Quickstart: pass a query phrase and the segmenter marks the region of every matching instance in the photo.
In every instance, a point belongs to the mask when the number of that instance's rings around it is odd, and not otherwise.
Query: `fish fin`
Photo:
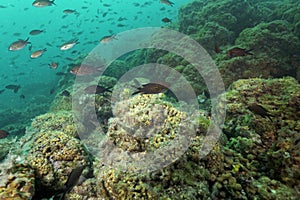
[[[14,90],[14,93],[17,93],[21,86],[19,85],[15,88],[14,88],[13,92]]]
[[[133,96],[137,94],[143,92],[139,90],[137,91],[132,93],[132,97]]]
[[[250,55],[254,55],[251,51],[255,50],[253,49],[248,49],[250,50],[246,50],[246,54]]]
[[[136,79],[133,79],[134,82],[136,86],[141,86],[140,82]]]
[[[99,66],[101,67],[97,67],[96,70],[100,72],[104,71],[103,70],[103,66]]]
[[[273,121],[271,117],[273,115],[267,115],[268,118],[272,123]]]
[[[106,88],[105,91],[112,93],[112,90],[110,90],[114,87],[108,87],[110,88]]]

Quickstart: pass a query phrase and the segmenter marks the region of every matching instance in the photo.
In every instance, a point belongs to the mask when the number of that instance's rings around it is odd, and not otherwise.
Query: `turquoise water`
[[[118,33],[135,28],[152,26],[157,27],[165,25],[160,19],[167,17],[176,22],[178,10],[180,6],[189,2],[188,0],[183,0],[177,1],[173,7],[162,4],[158,1],[68,1],[55,1],[56,5],[40,8],[33,7],[31,1],[25,1],[17,0],[9,1],[0,0],[0,15],[1,21],[0,30],[1,34],[0,47],[1,51],[0,58],[1,65],[0,74],[0,90],[5,89],[5,90],[0,96],[0,110],[6,113],[4,116],[17,109],[19,113],[35,105],[44,103],[43,109],[47,111],[47,105],[55,95],[50,95],[49,91],[53,88],[57,91],[58,82],[61,77],[56,75],[57,72],[67,72],[69,69],[68,65],[77,59],[80,55],[89,53],[95,47],[99,44],[99,39],[104,36]],[[9,44],[20,39],[24,40],[29,37],[32,44],[32,51],[28,49],[29,45],[18,51],[13,52],[8,50]],[[73,39],[78,39],[79,43],[75,47],[68,51],[61,51],[59,48],[62,44]],[[47,47],[47,51],[40,57],[36,59],[30,59],[31,52]],[[20,90],[16,93],[4,87],[9,84],[20,85]],[[35,29],[45,30],[40,35],[30,35],[29,32]],[[48,64],[52,62],[58,62],[59,66],[56,70],[50,69]],[[69,14],[62,13],[66,9],[72,9],[77,10],[78,14],[73,13]],[[23,94],[26,98],[19,98]],[[6,124],[0,124],[2,127]]]
[[[109,1],[105,0],[55,0],[56,5],[40,8],[32,6],[33,0],[0,0],[0,62],[0,199],[50,199],[193,199],[300,199],[300,40],[300,0],[193,0],[174,0],[175,6],[163,5],[160,0]],[[32,43],[17,51],[9,51],[9,47],[13,42],[28,39]],[[75,75],[74,65],[87,63],[85,76]],[[80,42],[70,49],[65,51],[60,50],[62,44],[75,40]],[[105,44],[99,43],[102,37],[116,34],[116,39]],[[32,52],[47,48],[43,55],[35,59],[31,58]],[[109,65],[98,80],[94,77],[105,64]],[[32,36],[29,32],[36,29],[43,30],[40,34]],[[59,63],[56,70],[49,67],[51,62]],[[76,10],[74,13],[65,14],[66,9]],[[166,18],[170,18],[172,23],[163,23]],[[147,28],[164,26],[170,29]]]

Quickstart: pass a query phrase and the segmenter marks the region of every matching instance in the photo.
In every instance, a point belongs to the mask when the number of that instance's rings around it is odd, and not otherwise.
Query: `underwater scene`
[[[0,200],[129,200],[133,199],[156,200],[225,200],[229,199],[278,200],[300,200],[300,2],[296,0],[136,0],[129,1],[85,0],[70,1],[62,0],[0,0],[0,62]]]

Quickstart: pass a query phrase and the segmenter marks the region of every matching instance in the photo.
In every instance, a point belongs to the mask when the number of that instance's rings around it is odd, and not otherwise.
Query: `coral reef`
[[[30,149],[25,159],[28,160],[30,166],[35,170],[38,189],[37,193],[46,188],[49,190],[57,190],[62,189],[67,180],[68,175],[70,174],[71,170],[79,166],[84,165],[88,165],[88,159],[87,154],[81,143],[77,139],[70,136],[62,132],[58,131],[44,131],[34,134],[30,144]]]
[[[34,170],[27,164],[21,164],[21,162],[20,161],[16,162],[17,157],[11,156],[13,157],[6,158],[8,159],[4,162],[0,164],[1,168],[0,169],[0,199],[11,200],[23,200],[30,199],[33,197],[35,190],[35,181]]]
[[[67,111],[71,111],[72,109],[72,97],[70,96],[64,96],[60,94],[57,94],[55,98],[51,104],[50,108],[50,112],[55,112],[63,110]]]
[[[43,115],[38,116],[33,119],[31,126],[31,128],[35,130],[35,132],[42,132],[59,131],[63,132],[68,135],[72,137],[78,137],[76,124],[75,123],[73,117],[72,112],[61,110],[63,111],[55,112],[50,112]]]
[[[198,122],[201,126],[186,152],[177,160],[164,168],[151,172],[134,174],[116,167],[104,166],[101,160],[94,166],[99,166],[97,171],[99,195],[106,199],[116,198],[125,199],[203,199],[207,198],[220,199],[227,199],[231,198],[240,199],[294,199],[300,187],[299,180],[299,171],[297,167],[299,163],[298,155],[299,149],[298,140],[299,124],[297,120],[300,116],[299,107],[300,100],[299,85],[293,78],[284,78],[282,79],[246,79],[235,82],[227,93],[220,97],[226,96],[228,100],[228,112],[224,127],[224,134],[222,138],[205,158],[200,159],[199,155],[203,133],[207,127],[207,119],[203,118]],[[151,151],[151,145],[158,149],[162,143],[151,143],[151,138],[142,144],[132,137],[129,130],[123,127],[117,119],[111,119],[108,135],[115,145],[130,152],[139,152],[144,150]],[[137,103],[133,98],[126,114],[141,113],[138,118],[133,118],[134,123],[147,123],[150,113],[145,119],[143,114],[149,103],[143,104],[147,96],[141,94]],[[259,103],[270,112],[270,119],[249,110],[248,106],[254,102]],[[124,114],[121,118],[122,122],[131,123],[122,118],[132,119]],[[141,142],[145,138],[140,138]],[[113,162],[120,159],[116,158]]]
[[[0,140],[0,199],[33,199],[54,198],[66,188],[66,182],[72,170],[80,166],[86,167],[83,173],[84,178],[65,195],[66,199],[201,199],[297,199],[300,195],[300,86],[298,82],[300,78],[300,25],[299,2],[295,0],[280,1],[209,0],[205,1],[193,1],[179,10],[178,30],[190,36],[201,44],[214,58],[221,72],[228,91],[218,97],[222,108],[227,107],[226,119],[222,127],[223,133],[206,157],[201,156],[203,149],[207,130],[211,123],[210,112],[197,109],[187,112],[183,109],[187,106],[178,102],[168,94],[138,94],[133,96],[131,89],[123,89],[131,83],[117,83],[120,77],[135,66],[147,63],[159,63],[175,69],[189,81],[197,95],[202,108],[210,110],[209,95],[203,79],[193,66],[184,58],[171,52],[153,48],[143,49],[128,53],[114,61],[99,79],[71,87],[74,83],[73,75],[67,74],[60,80],[55,98],[48,113],[35,117],[23,136],[25,128],[30,122],[22,120],[26,114],[30,118],[47,111],[50,98],[37,95],[34,105],[24,105],[26,112],[8,110],[2,111],[0,127],[10,132],[12,136]],[[94,103],[92,108],[100,125],[96,127],[93,121],[86,120],[87,124],[75,123],[72,100],[79,100],[81,114],[89,119],[91,108],[88,104],[88,98],[93,98]],[[185,96],[186,90],[180,84],[176,85],[176,77],[169,75],[167,71],[157,67],[157,71],[144,71],[134,75],[144,78],[142,73],[162,76]],[[97,94],[88,94],[81,92],[92,84],[98,84],[108,89],[117,85],[112,95],[108,92]],[[228,58],[225,50],[233,47],[251,49],[254,55],[250,55]],[[191,52],[185,39],[178,41],[178,47],[187,52]],[[85,59],[81,56],[73,64],[79,64]],[[220,52],[214,52],[215,45],[220,46]],[[167,45],[169,41],[160,38],[160,42]],[[63,90],[68,90],[71,95],[62,95]],[[90,61],[96,63],[98,58],[92,56]],[[78,132],[88,133],[83,137],[79,137]],[[114,93],[119,85],[123,91]],[[210,69],[205,69],[202,73],[210,73]],[[72,99],[78,94],[78,99]],[[22,136],[20,141],[16,136]]]
[[[66,194],[65,198],[69,200],[83,200],[81,199],[96,200],[103,199],[102,197],[98,196],[97,191],[97,182],[95,178],[91,178],[89,179],[88,179],[81,184],[77,185],[67,194]]]
[[[231,161],[232,172],[237,180],[243,181],[245,185],[250,185],[251,189],[243,186],[249,197],[257,195],[264,199],[267,195],[279,198],[279,194],[283,198],[290,198],[296,194],[296,188],[300,189],[299,175],[299,169],[295,166],[299,166],[299,145],[297,144],[300,138],[299,134],[300,102],[300,86],[294,78],[283,78],[281,79],[272,79],[268,80],[262,79],[250,79],[240,80],[232,84],[229,91],[225,94],[228,100],[227,107],[227,114],[224,128],[224,132],[228,138],[226,145],[227,153],[233,161]],[[270,114],[270,118],[265,117],[248,109],[251,103],[256,103],[262,105]],[[272,182],[271,186],[265,186],[266,182]],[[272,187],[265,191],[260,188]],[[282,191],[289,191],[285,195]],[[276,190],[276,195],[273,190]]]
[[[134,157],[136,152],[141,157],[136,160],[139,164],[133,163],[124,153],[114,154],[99,160],[95,166],[99,166],[97,171],[98,189],[99,195],[107,199],[115,198],[120,199],[182,199],[186,198],[191,199],[199,199],[210,196],[207,183],[205,179],[207,172],[202,165],[199,165],[199,155],[197,156],[199,145],[201,149],[200,142],[195,140],[191,148],[179,158],[175,156],[171,152],[181,151],[182,144],[174,139],[180,137],[178,134],[184,134],[184,131],[178,133],[180,125],[187,117],[187,113],[178,110],[169,103],[162,100],[164,96],[162,93],[157,95],[137,95],[127,100],[121,101],[116,105],[113,110],[115,117],[109,121],[109,129],[107,135],[109,142],[113,143],[115,148],[119,148]],[[130,171],[139,168],[143,170],[148,167],[149,170],[158,166],[144,159],[144,165],[138,162],[139,159],[143,159],[143,152],[145,153],[154,152],[162,148],[167,147],[170,143],[176,141],[175,148],[171,151],[166,151],[166,158],[158,153],[157,156],[161,156],[166,160],[159,164],[168,163],[168,159],[177,161],[162,169],[147,173],[146,172],[135,174]],[[207,119],[203,115],[196,123],[201,125],[202,128],[207,127]],[[188,157],[194,157],[197,163],[190,161]],[[126,162],[126,170],[120,166]],[[183,137],[191,137],[188,134]],[[111,149],[108,153],[113,153]],[[105,161],[105,167],[102,166]],[[108,161],[105,159],[113,159]],[[120,161],[120,165],[116,164]]]
[[[0,139],[0,162],[4,159],[13,147],[16,142],[16,139],[4,138],[5,139]]]
[[[299,80],[300,76],[299,72],[300,60],[294,58],[295,53],[300,51],[300,40],[292,31],[292,25],[283,20],[277,20],[267,23],[261,23],[254,27],[245,29],[241,32],[235,43],[237,46],[241,46],[249,49],[253,49],[254,55],[238,59],[233,59],[233,61],[225,64],[220,63],[220,68],[224,68],[223,73],[225,77],[230,77],[227,73],[235,72],[235,80],[242,78],[260,77],[264,78],[271,77],[282,77],[288,75],[293,76]],[[243,74],[239,74],[239,72],[243,72]]]
[[[240,32],[245,28],[252,27],[260,21],[262,21],[266,18],[264,10],[260,7],[256,7],[248,1],[240,0],[226,0],[228,1],[220,0],[215,1],[194,1],[181,8],[179,12],[179,31],[180,31],[191,36],[195,39],[207,49],[213,49],[214,44],[217,43],[220,45],[225,45],[229,43],[233,42]]]

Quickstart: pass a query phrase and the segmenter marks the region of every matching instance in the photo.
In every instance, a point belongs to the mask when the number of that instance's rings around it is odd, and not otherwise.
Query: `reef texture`
[[[281,77],[289,75],[294,77],[300,81],[300,62],[299,58],[295,57],[295,53],[300,51],[300,40],[292,31],[292,26],[287,21],[281,20],[277,20],[267,23],[261,23],[254,27],[245,29],[241,32],[235,43],[237,46],[249,49],[253,49],[253,55],[243,56],[245,57],[228,58],[224,55],[220,55],[217,59],[218,64],[226,86],[228,86],[234,81],[243,78],[250,78],[259,77],[264,78]]]
[[[65,126],[58,126],[58,123],[72,124],[71,114],[67,112],[52,113],[40,116],[33,120],[31,129],[27,130],[25,144],[17,147],[25,156],[28,164],[20,165],[15,163],[12,167],[19,170],[1,170],[2,183],[0,189],[0,197],[27,199],[34,195],[39,196],[44,193],[50,196],[63,187],[71,170],[81,165],[93,166],[96,178],[92,177],[76,186],[66,195],[66,199],[169,199],[294,199],[299,194],[300,182],[299,159],[300,103],[300,86],[295,79],[289,77],[280,79],[245,79],[234,82],[226,93],[218,98],[227,99],[227,115],[223,129],[224,133],[220,139],[213,147],[208,155],[204,158],[200,156],[206,130],[210,123],[209,117],[202,113],[196,121],[198,128],[195,135],[183,135],[191,140],[185,150],[181,146],[185,142],[176,144],[171,152],[165,150],[166,156],[162,159],[171,159],[172,163],[164,164],[157,170],[151,171],[152,167],[158,167],[147,160],[142,160],[143,165],[137,165],[125,154],[120,154],[124,151],[138,162],[144,153],[155,152],[171,144],[182,134],[181,124],[190,116],[194,120],[193,115],[187,114],[164,100],[165,95],[137,95],[115,104],[113,109],[114,118],[110,118],[106,141],[99,133],[93,139],[94,144],[103,145],[108,149],[102,148],[104,157],[98,158],[90,165],[89,155],[79,140],[64,132]],[[265,112],[252,108],[253,103],[262,107]],[[173,152],[183,150],[181,156],[173,156]],[[9,178],[10,173],[22,179],[14,178]],[[26,170],[26,181],[22,183],[23,177]],[[144,171],[145,163],[150,171]],[[143,131],[147,130],[147,135],[142,135]],[[47,124],[51,121],[57,125]],[[140,166],[141,170],[135,171]]]
[[[198,149],[201,143],[200,141],[203,136],[192,140],[187,144],[185,139],[191,137],[190,133],[185,133],[186,130],[180,128],[182,122],[188,118],[186,113],[177,109],[169,103],[163,100],[164,95],[137,95],[127,100],[121,101],[116,105],[113,110],[115,117],[110,119],[109,123],[109,127],[107,135],[108,139],[103,152],[105,156],[93,165],[97,166],[98,193],[105,199],[199,199],[209,196],[209,190],[205,178],[208,174],[204,166],[200,164],[199,160]],[[203,114],[196,122],[202,125],[200,127],[208,127],[209,121]],[[153,153],[149,158],[143,155]],[[158,152],[165,147],[164,153]],[[192,120],[189,125],[194,128]],[[194,161],[189,160],[193,157]],[[178,151],[180,155],[176,154]]]
[[[299,19],[299,3],[294,0],[284,1],[260,1],[228,0],[210,0],[208,1],[193,1],[180,9],[178,18],[179,31],[188,35],[199,43],[214,59],[219,68],[226,87],[238,79],[249,78],[278,78],[286,76],[291,76],[300,81],[300,56]],[[180,73],[188,80],[194,89],[197,95],[201,95],[206,89],[206,85],[203,79],[199,73],[195,68],[183,58],[170,52],[156,49],[150,49],[144,52],[138,51],[135,56],[128,57],[128,63],[160,63],[176,69]],[[225,52],[235,47],[239,47],[251,50],[252,55],[229,58]],[[181,51],[189,51],[189,46],[183,41],[177,41],[179,46],[184,47]],[[202,70],[201,73],[208,73],[207,70]]]
[[[300,129],[300,125],[299,121],[300,115],[300,86],[294,78],[284,78],[282,79],[272,79],[268,80],[262,79],[250,79],[240,80],[232,84],[229,91],[225,94],[228,101],[227,106],[227,114],[225,124],[223,131],[228,138],[228,142],[225,145],[227,160],[230,160],[231,169],[230,173],[242,187],[247,197],[251,199],[258,197],[262,199],[293,199],[299,190],[300,186],[299,177],[300,177],[299,162],[300,148],[299,143],[300,137],[299,133]],[[261,106],[267,111],[267,115],[249,107],[253,103]],[[230,196],[238,197],[232,190]]]
[[[152,172],[133,174],[120,168],[111,166],[102,167],[103,162],[94,165],[98,166],[98,189],[99,195],[106,199],[114,198],[119,199],[295,199],[300,188],[299,177],[299,135],[300,99],[300,85],[292,78],[285,78],[281,79],[248,79],[235,82],[227,93],[220,97],[228,99],[226,120],[224,126],[224,135],[205,158],[200,159],[199,154],[203,137],[200,130],[192,140],[188,149],[178,160],[166,167]],[[110,131],[108,135],[116,145],[129,151],[138,152],[146,149],[147,145],[138,145],[137,141],[131,138],[129,134],[113,118],[110,122]],[[143,120],[144,113],[149,113],[145,111],[154,107],[144,103],[150,96],[142,95],[137,103],[133,98],[131,106],[122,116],[131,119],[135,119],[136,123],[147,123],[147,119]],[[253,103],[257,103],[269,111],[269,116],[262,116],[252,111],[247,107]],[[208,121],[202,118],[199,123],[204,131]],[[138,118],[126,116],[135,112],[140,113]],[[166,134],[159,133],[163,141]],[[115,160],[124,159],[124,155],[120,158],[116,155]],[[153,143],[149,142],[151,147],[158,147]],[[158,114],[151,113],[157,118]]]
[[[86,165],[88,164],[88,160],[87,155],[83,147],[77,139],[73,138],[62,132],[58,131],[46,131],[42,132],[36,133],[33,139],[31,147],[26,159],[35,171],[36,175],[37,184],[42,188],[47,188],[51,190],[55,190],[62,189],[67,180],[68,175],[70,174],[71,170],[79,166]]]
[[[66,199],[228,199],[299,199],[300,193],[300,121],[300,87],[298,82],[300,78],[300,19],[299,1],[295,0],[280,1],[209,0],[207,1],[193,1],[179,10],[178,30],[189,35],[203,46],[214,58],[228,89],[226,93],[220,96],[222,106],[227,99],[226,119],[223,127],[223,134],[205,158],[200,157],[207,127],[211,124],[209,114],[202,110],[198,118],[181,110],[173,104],[165,101],[169,95],[131,95],[130,89],[126,89],[127,99],[112,105],[110,100],[115,101],[119,96],[101,94],[94,95],[95,104],[93,108],[96,112],[97,119],[102,124],[98,128],[105,131],[100,134],[93,124],[75,124],[71,111],[73,91],[70,87],[74,82],[70,74],[61,79],[58,87],[67,89],[72,95],[64,95],[58,91],[49,113],[34,118],[20,142],[7,142],[7,137],[1,141],[0,199],[39,199],[53,197],[58,190],[63,189],[71,170],[84,164],[96,176],[84,174],[88,179],[78,184],[66,195]],[[173,53],[155,49],[147,49],[128,54],[124,61],[116,60],[108,70],[99,84],[105,87],[112,87],[118,78],[134,66],[146,63],[160,63],[175,69],[188,80],[197,94],[208,98],[207,91],[203,78],[187,60]],[[253,55],[228,58],[226,51],[234,47],[252,49]],[[39,103],[50,101],[44,97],[36,99],[37,106],[29,106],[25,115],[35,116],[45,109],[45,105]],[[86,103],[91,94],[83,94],[78,99],[83,116],[87,118],[90,114],[90,108]],[[7,114],[3,115],[2,127],[10,127],[11,122],[19,123],[17,116],[23,113],[15,112],[12,118],[6,118]],[[168,77],[165,71],[158,68],[158,72],[154,72],[166,78],[176,88],[175,77]],[[183,39],[176,44],[185,51],[192,53]],[[160,157],[148,157],[144,155],[164,149]],[[86,138],[78,137],[78,131],[88,133]],[[188,119],[193,121],[189,126],[182,126]],[[161,39],[160,43],[168,45],[169,40]],[[200,72],[210,74],[210,67]],[[220,52],[214,52],[215,45],[220,47]],[[191,131],[196,126],[195,135],[190,135]],[[9,132],[18,133],[12,128],[8,128]],[[81,84],[83,90],[89,85]],[[94,158],[91,154],[103,156]],[[24,130],[25,122],[20,123]],[[164,150],[171,146],[172,151]],[[78,64],[84,59],[79,57]],[[183,97],[186,91],[182,89]],[[85,148],[83,143],[90,148]]]
[[[68,135],[72,137],[78,137],[77,130],[72,113],[68,111],[60,110],[62,111],[56,112],[51,112],[35,117],[32,122],[31,127],[36,132],[42,132],[57,131],[61,131]]]
[[[34,170],[27,164],[21,164],[20,162],[16,162],[17,157],[10,157],[5,160],[5,162],[0,164],[0,199],[3,200],[22,200],[31,199],[35,192],[35,181]]]

